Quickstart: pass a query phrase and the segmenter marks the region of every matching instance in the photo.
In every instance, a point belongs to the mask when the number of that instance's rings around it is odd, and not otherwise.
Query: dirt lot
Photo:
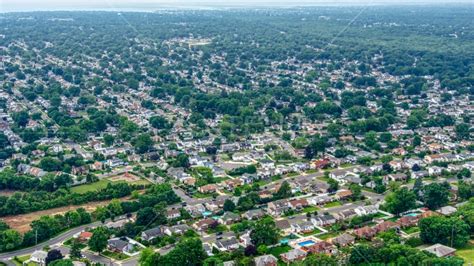
[[[132,182],[140,181],[140,177],[137,176],[133,174],[129,173],[124,173],[124,174],[113,176],[109,178],[108,179],[113,182],[119,181]]]
[[[2,217],[0,219],[6,222],[11,228],[23,233],[30,229],[30,223],[35,220],[39,219],[39,217],[46,215],[51,215],[62,214],[68,211],[77,209],[81,207],[85,209],[90,212],[95,210],[97,207],[106,205],[111,201],[109,200],[107,201],[93,202],[82,205],[76,205],[57,208],[30,213],[26,214]],[[121,199],[126,200],[127,198]]]

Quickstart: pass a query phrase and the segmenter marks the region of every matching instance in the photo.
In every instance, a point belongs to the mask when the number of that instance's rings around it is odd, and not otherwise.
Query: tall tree
[[[255,225],[250,234],[251,241],[254,246],[267,245],[272,245],[277,243],[279,235],[278,229],[275,224],[275,223],[271,217],[267,217],[258,221],[257,221]]]
[[[93,232],[93,234],[91,238],[88,243],[89,248],[93,251],[100,253],[106,248],[109,235],[107,229],[103,227],[97,227]]]
[[[432,210],[435,210],[447,204],[449,200],[449,193],[448,189],[444,186],[440,184],[436,183],[431,183],[431,184],[424,186],[423,193],[423,200],[426,206]]]
[[[392,192],[385,198],[385,202],[384,207],[387,211],[394,214],[398,216],[401,213],[410,210],[416,206],[416,197],[414,193],[406,188],[402,188]]]

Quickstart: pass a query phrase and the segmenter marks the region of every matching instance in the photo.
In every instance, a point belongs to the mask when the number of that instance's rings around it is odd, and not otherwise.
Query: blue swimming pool
[[[316,243],[312,240],[308,240],[298,243],[299,246],[304,247],[313,245]]]
[[[404,215],[405,216],[409,216],[414,217],[418,216],[418,213],[409,213]]]
[[[202,213],[203,216],[208,216],[212,215],[212,212],[208,211],[205,211],[203,212]]]

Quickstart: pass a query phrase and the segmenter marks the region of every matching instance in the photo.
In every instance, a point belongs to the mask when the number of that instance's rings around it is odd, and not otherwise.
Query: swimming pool
[[[205,211],[201,213],[203,214],[202,215],[206,217],[211,215],[213,213],[209,211]]]
[[[409,216],[414,217],[418,216],[418,213],[409,213],[404,215],[405,216]]]
[[[298,244],[299,246],[304,247],[313,245],[316,243],[312,240],[305,240],[307,241],[299,242]]]

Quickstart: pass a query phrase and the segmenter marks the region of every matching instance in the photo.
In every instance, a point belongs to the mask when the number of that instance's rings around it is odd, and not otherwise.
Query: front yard
[[[106,250],[101,253],[102,257],[103,256],[117,260],[124,260],[128,258],[129,258],[129,256],[122,253],[113,252],[108,250]]]
[[[464,265],[470,265],[467,263],[474,262],[474,244],[468,243],[465,247],[461,248],[456,251],[456,255],[464,259],[465,263]]]

